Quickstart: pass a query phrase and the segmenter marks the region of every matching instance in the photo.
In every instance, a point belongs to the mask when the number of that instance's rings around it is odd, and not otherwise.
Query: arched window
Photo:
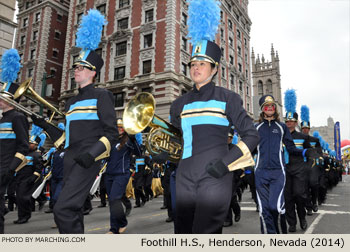
[[[266,89],[267,93],[267,94],[271,94],[272,95],[273,94],[272,85],[272,81],[269,79],[267,82],[266,86],[267,90]]]
[[[262,96],[263,94],[263,84],[261,80],[258,82],[258,96]]]

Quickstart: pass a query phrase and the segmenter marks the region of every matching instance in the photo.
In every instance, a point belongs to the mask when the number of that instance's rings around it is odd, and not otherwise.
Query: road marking
[[[329,206],[336,207],[340,207],[340,205],[334,204],[322,204],[322,206]]]
[[[320,212],[319,214],[312,223],[309,227],[305,232],[305,234],[312,234],[315,228],[323,216],[325,214],[323,213],[320,211],[319,211]]]

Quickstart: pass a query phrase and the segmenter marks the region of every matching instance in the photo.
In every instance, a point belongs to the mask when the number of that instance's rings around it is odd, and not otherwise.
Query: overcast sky
[[[350,28],[350,0],[249,0],[248,12],[252,22],[250,43],[254,50],[256,56],[264,54],[266,60],[270,61],[271,42],[279,54],[282,91],[283,98],[286,89],[291,88],[296,89],[297,99],[297,111],[300,115],[300,105],[307,105],[310,109],[310,116],[311,126],[323,126],[327,124],[327,117],[332,116],[335,122],[340,121],[341,139],[350,139],[350,66],[349,62],[350,56],[349,48],[350,44],[349,34]]]

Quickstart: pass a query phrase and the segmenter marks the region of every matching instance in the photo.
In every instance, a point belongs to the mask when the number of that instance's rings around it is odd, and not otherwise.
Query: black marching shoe
[[[318,210],[318,205],[316,204],[315,203],[312,207],[313,212],[317,212]]]
[[[53,209],[51,208],[50,208],[46,210],[45,213],[53,213]]]
[[[166,222],[173,222],[173,218],[172,217],[168,217],[166,220]]]
[[[241,217],[240,213],[239,215],[238,213],[237,216],[236,214],[234,218],[235,222],[239,222]]]
[[[296,232],[296,226],[294,225],[290,226],[289,227],[288,232],[292,232],[290,233]]]
[[[125,216],[129,216],[131,212],[132,207],[131,209],[131,207],[127,208],[125,210]]]
[[[231,221],[226,221],[223,223],[223,227],[228,227],[233,225],[233,222]]]
[[[39,208],[38,208],[40,212],[42,210],[44,206],[47,201],[48,200],[43,200],[45,201],[40,201],[39,204]]]
[[[301,229],[305,231],[307,229],[308,225],[306,219],[302,219],[301,221],[300,219],[300,225]]]
[[[106,207],[106,204],[101,204],[96,207],[100,208]]]
[[[89,214],[92,210],[92,208],[88,208],[90,209],[87,209],[83,211],[83,215],[89,215]]]
[[[23,218],[21,219],[16,220],[12,223],[17,224],[23,224],[28,222],[29,218]]]
[[[314,215],[313,214],[312,209],[308,209],[307,211],[307,215],[310,216]]]

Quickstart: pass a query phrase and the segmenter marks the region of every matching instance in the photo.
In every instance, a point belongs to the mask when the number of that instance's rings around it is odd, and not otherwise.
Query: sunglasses
[[[73,68],[74,72],[76,70],[80,71],[79,72],[84,70],[85,68],[91,70],[93,70],[91,68],[86,66],[80,65],[77,65],[73,66]]]

